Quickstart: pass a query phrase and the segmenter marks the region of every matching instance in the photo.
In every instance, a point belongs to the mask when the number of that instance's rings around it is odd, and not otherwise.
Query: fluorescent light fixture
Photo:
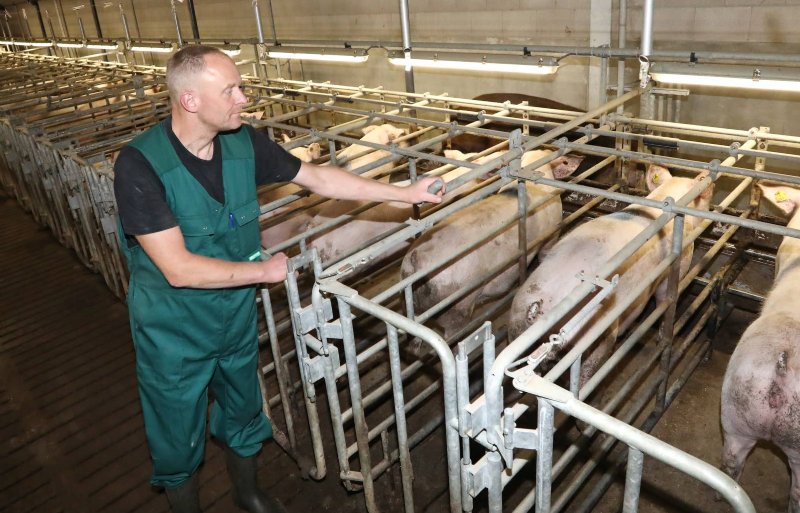
[[[50,47],[54,44],[51,42],[47,42],[27,41],[17,41],[13,43],[18,46],[33,47]]]
[[[274,47],[267,52],[268,57],[277,58],[320,61],[346,63],[362,63],[368,61],[368,55],[364,49],[336,48],[322,48],[315,52],[307,51],[298,49],[278,47]]]
[[[84,47],[84,43],[80,42],[58,42],[57,41],[56,46],[60,48],[82,48]]]
[[[135,43],[130,46],[130,50],[136,52],[143,52],[166,53],[170,53],[174,51],[174,47],[170,44],[161,44],[153,45],[142,43]]]
[[[391,52],[389,56],[389,63],[396,65],[403,66],[407,69],[415,67],[439,69],[444,70],[457,70],[478,71],[496,73],[511,73],[541,75],[554,74],[558,69],[557,61],[553,58],[548,58],[524,55],[520,56],[503,54],[492,55],[482,54],[458,53],[416,52],[404,54],[400,52]]]
[[[118,50],[118,43],[87,43],[86,46],[87,49],[91,49],[112,50]]]
[[[793,92],[800,92],[800,73],[791,74],[782,69],[776,68],[771,69],[759,67],[696,65],[673,66],[663,65],[653,65],[650,75],[653,80],[662,84],[674,84],[707,86]]]

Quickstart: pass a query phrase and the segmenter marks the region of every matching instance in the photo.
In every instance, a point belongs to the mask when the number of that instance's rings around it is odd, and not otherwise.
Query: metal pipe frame
[[[13,73],[0,77],[4,93],[0,98],[0,112],[5,170],[0,170],[0,182],[67,244],[73,244],[84,263],[107,275],[111,289],[123,295],[126,278],[117,246],[110,167],[99,159],[126,142],[126,134],[145,129],[164,114],[165,97],[127,100],[107,107],[94,104],[137,88],[123,85],[142,73],[156,83],[160,70],[146,67],[118,67],[111,63],[73,62],[79,72],[66,76],[62,59],[17,55],[0,55],[0,63]],[[709,138],[748,140],[758,136],[776,147],[793,147],[800,139],[759,130],[736,131],[626,118],[609,113],[637,95],[633,92],[604,108],[585,114],[451,98],[446,95],[428,95],[292,81],[269,80],[266,84],[248,83],[250,90],[271,93],[253,108],[268,108],[269,103],[293,110],[269,121],[275,129],[289,126],[308,135],[290,144],[306,144],[312,139],[339,142],[362,142],[338,134],[374,120],[414,122],[443,142],[461,131],[509,137],[501,132],[482,129],[480,125],[494,120],[552,129],[542,137],[523,136],[491,165],[477,166],[424,153],[425,146],[402,148],[378,145],[374,149],[395,150],[392,160],[431,160],[441,164],[439,172],[455,165],[468,165],[476,175],[490,168],[500,170],[498,178],[456,202],[425,212],[422,220],[409,222],[394,237],[409,238],[511,182],[510,167],[523,151],[551,143],[560,153],[572,152],[662,163],[685,169],[710,169],[716,178],[722,173],[742,177],[748,186],[753,178],[791,180],[780,174],[738,169],[727,163],[703,163],[620,150],[608,152],[589,145],[556,140],[569,130],[582,131],[589,138],[601,135],[629,138],[623,131],[591,128],[584,123],[605,120],[617,129],[631,123],[681,135],[703,134]],[[384,291],[369,301],[325,276],[340,276],[316,263],[296,261],[292,271],[315,265],[320,290],[386,324],[386,337],[365,349],[355,344],[358,325],[345,326],[353,319],[341,320],[339,329],[326,311],[326,298],[312,294],[312,311],[317,337],[303,332],[294,351],[284,351],[278,342],[286,322],[279,322],[274,309],[283,307],[282,298],[273,302],[269,292],[261,297],[267,326],[260,338],[271,345],[275,362],[264,368],[275,374],[268,386],[279,390],[269,401],[270,406],[281,404],[291,450],[298,453],[298,412],[293,411],[292,393],[299,384],[303,389],[315,458],[311,475],[320,478],[325,475],[323,436],[314,418],[316,393],[308,373],[317,372],[326,382],[328,400],[342,392],[335,386],[336,378],[348,375],[348,389],[359,397],[352,407],[335,415],[344,422],[352,422],[358,431],[357,444],[349,446],[340,437],[336,450],[346,485],[373,482],[394,461],[400,460],[406,511],[413,511],[413,493],[408,492],[412,470],[408,458],[410,449],[441,423],[436,418],[414,434],[406,433],[405,417],[442,386],[434,383],[413,397],[398,397],[396,384],[408,382],[424,364],[420,361],[398,368],[394,358],[401,342],[397,329],[430,341],[431,331],[376,304],[391,296]],[[483,446],[496,447],[491,435],[471,432],[466,422],[474,424],[481,410],[469,410],[468,380],[456,383],[455,361],[450,350],[442,371],[453,375],[444,388],[451,510],[456,498],[467,509],[473,476],[460,458],[470,459],[466,437],[475,436]],[[768,222],[741,219],[719,212],[702,212],[676,205],[653,205],[638,197],[591,187],[537,178],[536,182],[593,196],[595,204],[605,198],[667,209],[664,224],[673,216],[690,215],[770,233],[798,236],[798,232]],[[743,155],[794,161],[792,154],[679,140],[680,148],[716,152],[740,159]],[[363,391],[358,369],[383,353],[388,355],[393,380],[377,388]],[[316,112],[355,118],[336,129],[303,129],[283,122]],[[373,463],[363,450],[376,440],[384,439],[391,425],[397,430],[398,450],[384,449],[384,460]],[[494,336],[489,328],[483,339],[491,342],[468,344],[472,352],[479,351],[485,360],[485,382],[494,379]],[[383,419],[365,418],[363,408],[380,404],[390,393],[396,399],[392,415]],[[494,114],[478,115],[475,122],[465,125],[449,122],[450,117],[470,112],[452,106],[481,107]],[[302,283],[295,281],[292,307],[295,328],[307,324],[300,301]],[[86,84],[122,81],[120,86],[85,95],[86,85],[68,87],[86,76]],[[380,254],[387,243],[381,240],[345,260],[351,261]],[[509,117],[512,112],[550,116],[553,122],[539,122]],[[502,430],[522,413],[516,405],[503,416]],[[491,452],[488,467],[503,467],[503,452]],[[422,114],[436,114],[446,121],[430,121],[409,116],[412,109]],[[342,338],[347,362],[339,365],[335,338]],[[511,477],[486,473],[501,490]],[[301,381],[295,383],[287,366],[297,360]],[[46,71],[35,76],[21,74],[32,63]],[[359,453],[360,471],[349,470],[349,458]],[[300,95],[325,101],[328,105],[298,101]],[[548,448],[543,430],[537,450],[545,454]],[[434,352],[441,357],[447,344],[436,340]],[[307,366],[317,355],[326,361],[315,369]],[[590,381],[579,393],[583,399],[596,385]],[[519,448],[513,459],[514,468],[524,465]],[[392,295],[407,288],[410,282],[392,286]],[[675,384],[666,390],[665,405],[674,394]],[[349,342],[339,330],[354,331]],[[70,78],[59,83],[59,73]],[[501,448],[508,445],[498,434]],[[110,138],[108,144],[94,140]],[[379,506],[368,499],[369,508]],[[368,420],[373,429],[364,429]],[[47,95],[49,102],[38,101]]]

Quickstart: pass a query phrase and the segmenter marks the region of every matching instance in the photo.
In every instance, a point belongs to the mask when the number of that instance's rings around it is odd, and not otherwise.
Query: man
[[[286,256],[279,252],[264,262],[247,260],[260,249],[256,185],[288,180],[327,197],[376,201],[441,202],[441,195],[426,192],[436,178],[426,178],[404,188],[361,178],[338,168],[303,163],[241,121],[240,110],[247,100],[241,90],[241,77],[232,59],[215,48],[193,44],[177,52],[167,63],[167,83],[171,100],[171,116],[137,137],[122,150],[115,165],[115,192],[121,224],[121,238],[131,274],[128,302],[146,434],[153,464],[152,485],[164,487],[173,512],[199,512],[197,470],[203,458],[208,387],[215,394],[209,423],[212,435],[223,443],[236,504],[251,512],[281,512],[284,508],[264,494],[256,484],[256,454],[273,431],[262,411],[262,399],[257,379],[257,342],[255,284],[280,282],[287,276]]]

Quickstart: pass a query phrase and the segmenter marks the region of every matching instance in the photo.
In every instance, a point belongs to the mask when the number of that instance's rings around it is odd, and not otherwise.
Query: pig
[[[635,205],[631,205],[618,212],[593,219],[577,227],[559,240],[540,261],[539,265],[516,292],[509,314],[509,339],[514,339],[563,300],[580,282],[577,276],[581,271],[590,278],[615,254],[662,213],[660,209]],[[669,223],[618,268],[619,282],[613,292],[578,324],[565,334],[567,341],[578,340],[592,321],[613,308],[617,297],[629,297],[644,275],[669,255],[672,241],[672,223]],[[605,335],[598,340],[588,356],[584,355],[581,376],[582,385],[593,374],[613,345],[618,335],[626,330],[643,310],[650,297],[655,294],[657,302],[663,301],[666,294],[666,279],[659,283],[654,283],[610,326]],[[663,167],[650,165],[646,173],[650,199],[661,201],[669,196],[677,200],[693,187],[698,179],[674,177]],[[710,186],[688,206],[700,209],[708,209],[712,189]],[[691,261],[693,245],[689,245],[681,256],[680,270],[681,276],[687,272]],[[684,235],[690,233],[699,221],[687,215],[684,227]]]
[[[351,158],[366,151],[370,152],[366,154],[347,161],[342,166],[349,171],[355,170],[390,155],[389,151],[383,150],[376,150],[370,147],[358,144],[354,144],[349,146],[337,154],[337,162],[347,158]],[[374,143],[386,145],[396,140],[407,132],[403,129],[387,123],[386,123],[381,125],[375,125],[365,126],[362,130],[364,134],[361,140]],[[384,174],[390,171],[396,165],[390,162],[362,174],[365,177],[376,177]],[[407,143],[404,141],[399,144],[400,147],[407,147]]]
[[[264,113],[263,111],[257,111],[255,112],[241,112],[240,115],[241,121],[248,124],[252,124],[252,121],[257,120],[262,120]]]
[[[775,282],[764,303],[759,317],[745,330],[728,363],[721,390],[721,421],[724,440],[721,469],[737,482],[747,457],[757,440],[771,441],[782,450],[787,457],[791,471],[791,483],[788,512],[800,513],[800,351],[800,320],[797,315],[800,292],[800,240],[785,236],[777,252]],[[793,214],[788,224],[789,228],[800,229],[800,189],[783,185],[759,184],[765,198],[787,214]]]
[[[445,219],[415,241],[403,259],[400,272],[404,278],[432,265],[450,253],[460,252],[465,247],[473,245],[518,214],[517,187],[509,187],[461,210]],[[514,223],[506,230],[420,281],[413,294],[415,311],[421,313],[455,292],[466,283],[485,275],[518,250],[518,224]],[[476,306],[485,299],[497,297],[510,291],[516,282],[518,271],[516,265],[511,267],[460,300],[439,316],[436,321],[444,329],[444,336],[447,340],[468,323]],[[553,230],[561,221],[562,210],[560,197],[553,187],[526,182],[527,202],[529,206],[547,196],[553,196],[545,203],[535,208],[529,207],[526,225],[527,241],[534,241],[539,235]],[[573,173],[581,159],[570,156],[560,158],[537,169],[547,177],[561,179]],[[521,165],[526,166],[549,154],[550,150],[536,150],[524,153]],[[539,249],[539,244],[525,255],[529,264]]]
[[[294,148],[287,151],[304,162],[310,162],[319,158],[321,154],[321,148],[319,143],[315,142],[308,145]],[[288,143],[292,139],[285,133],[282,135],[284,143]]]
[[[268,212],[261,217],[262,221],[282,215],[286,218],[268,226],[261,231],[261,243],[266,247],[271,247],[303,231],[312,218],[315,210],[312,206],[315,199],[307,196]],[[310,162],[315,159],[319,158],[321,150],[319,143],[313,143],[309,145],[291,149],[289,152],[305,162]],[[271,191],[261,202],[266,203],[302,191],[302,187],[292,184],[288,184]],[[291,139],[287,135],[283,133],[283,140],[288,143]]]
[[[261,230],[261,242],[262,246],[270,248],[304,231],[316,212],[315,197],[305,196],[268,212],[259,217],[261,222],[266,222],[267,226]],[[260,197],[260,203],[264,204],[292,194],[302,193],[303,188],[292,184],[287,184],[270,191],[266,198]]]
[[[412,206],[405,203],[395,202],[387,202],[372,207],[346,223],[319,234],[312,239],[311,244],[316,247],[323,262],[328,263],[336,261],[368,241],[398,226],[406,220],[412,217]],[[323,208],[308,225],[309,229],[319,226],[333,219],[368,203],[363,201],[349,200],[351,201],[338,201]],[[446,183],[468,171],[471,168],[459,167],[441,176]],[[496,152],[474,160],[481,165],[499,156],[506,152]],[[444,155],[454,159],[472,156],[449,151]],[[407,241],[391,249],[391,255],[396,251],[403,251],[409,246]],[[451,199],[457,191],[448,191],[443,200]],[[477,179],[462,186],[462,191],[466,186],[477,184],[481,179]]]
[[[271,247],[306,230],[320,208],[314,204],[319,200],[314,197],[306,197],[295,201],[290,204],[272,211],[262,216],[262,221],[284,214],[284,218],[261,231],[261,243],[266,247]],[[338,158],[352,157],[364,151],[372,152],[346,162],[343,167],[349,171],[389,155],[385,150],[374,150],[364,145],[353,144],[340,152]],[[364,126],[362,140],[382,144],[388,144],[404,134],[406,130],[388,124]],[[327,202],[323,209],[335,217],[351,209],[354,202],[345,201]],[[266,201],[273,201],[290,194],[296,194],[302,188],[290,184],[274,191]],[[305,152],[299,148],[301,154],[296,156],[302,160],[306,157],[318,158],[319,143],[312,143]],[[367,177],[372,177],[392,169],[393,165],[389,163],[361,175]]]

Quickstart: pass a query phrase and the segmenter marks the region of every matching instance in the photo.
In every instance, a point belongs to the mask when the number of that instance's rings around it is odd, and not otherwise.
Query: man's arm
[[[292,181],[320,195],[331,198],[348,200],[389,201],[396,201],[414,204],[424,202],[439,203],[444,192],[444,186],[435,195],[427,191],[430,186],[437,181],[442,182],[441,178],[435,177],[424,177],[413,184],[406,186],[397,186],[386,183],[360,177],[341,168],[333,166],[320,166],[304,162]]]
[[[282,253],[276,253],[266,262],[234,262],[202,256],[189,252],[186,248],[180,228],[176,226],[165,230],[136,237],[142,248],[152,260],[173,287],[186,287],[210,289],[232,287],[261,283],[275,283],[285,279],[287,272],[287,257]]]

